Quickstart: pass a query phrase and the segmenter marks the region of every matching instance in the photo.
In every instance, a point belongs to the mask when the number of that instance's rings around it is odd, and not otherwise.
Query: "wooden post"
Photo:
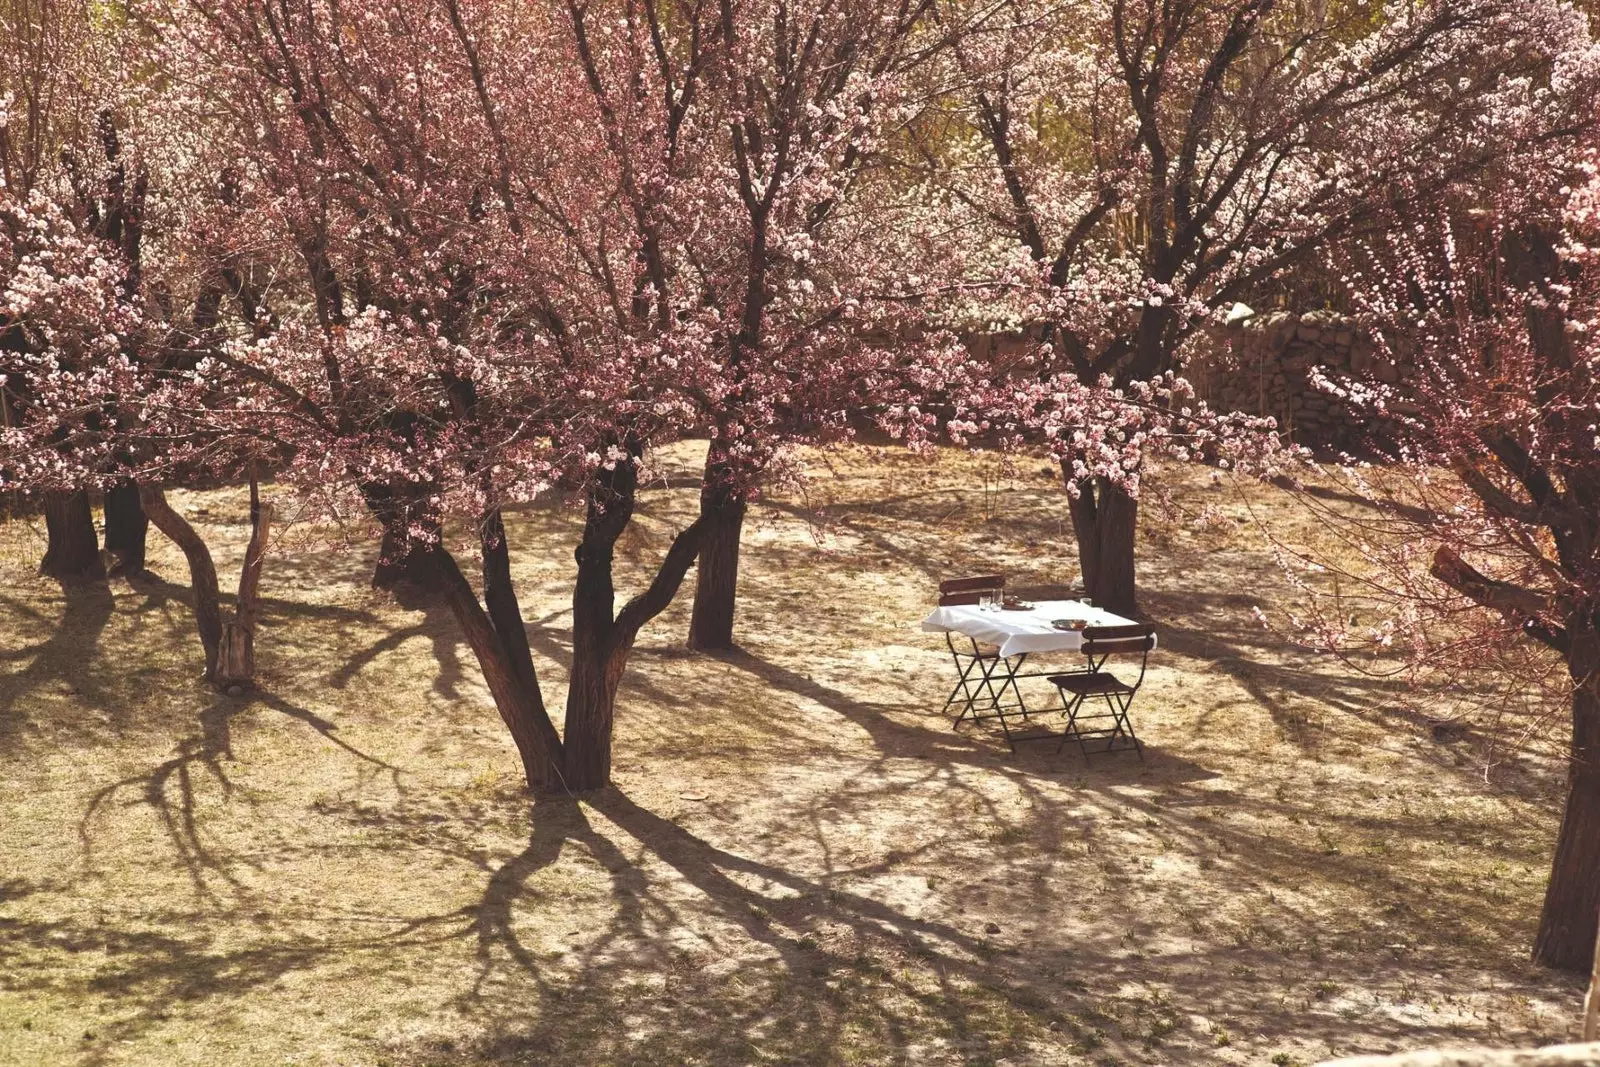
[[[234,618],[223,625],[215,682],[220,688],[249,687],[254,684],[253,636],[258,614],[258,589],[272,515],[272,504],[261,503],[252,507],[254,525],[239,584]]]

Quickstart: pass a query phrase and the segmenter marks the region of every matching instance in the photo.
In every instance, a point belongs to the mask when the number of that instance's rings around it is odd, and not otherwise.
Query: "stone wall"
[[[1348,409],[1338,398],[1310,384],[1314,368],[1322,367],[1335,379],[1349,373],[1393,384],[1412,370],[1404,358],[1398,365],[1377,353],[1371,341],[1349,319],[1330,311],[1235,314],[1228,325],[1208,329],[1193,341],[1184,372],[1202,398],[1215,409],[1273,416],[1297,443],[1317,449],[1362,453],[1375,428]],[[966,341],[976,360],[1005,365],[1026,357],[1032,343],[1019,334],[973,334]]]
[[[1411,370],[1404,361],[1399,366],[1376,353],[1370,340],[1347,319],[1331,311],[1293,312],[1281,311],[1239,317],[1228,326],[1217,328],[1197,340],[1198,354],[1192,357],[1186,372],[1202,398],[1215,408],[1275,417],[1297,442],[1314,448],[1359,451],[1371,428],[1337,398],[1310,384],[1312,371],[1321,366],[1334,378],[1350,372],[1392,384]]]

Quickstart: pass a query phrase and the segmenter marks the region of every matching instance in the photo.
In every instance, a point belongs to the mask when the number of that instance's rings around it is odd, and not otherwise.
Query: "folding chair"
[[[1006,727],[1004,712],[1011,708],[1020,709],[1023,715],[1027,714],[1008,663],[1003,662],[996,647],[981,645],[974,637],[947,631],[945,637],[958,673],[958,679],[942,709],[946,712],[954,705],[962,708],[955,720],[955,726],[969,718],[973,721],[998,717]],[[1003,574],[946,580],[939,584],[939,606],[978,604],[985,595],[1003,596],[1005,581]],[[1005,705],[1003,701],[1008,687],[1016,699],[1015,704]],[[984,713],[979,712],[980,703],[984,704]]]
[[[1149,654],[1155,643],[1155,628],[1149,624],[1085,628],[1082,649],[1087,659],[1087,670],[1048,676],[1061,694],[1066,721],[1057,752],[1070,740],[1076,740],[1087,763],[1090,753],[1085,741],[1105,738],[1106,744],[1102,751],[1117,751],[1132,747],[1143,761],[1142,745],[1128,720],[1131,703],[1144,678]],[[1112,655],[1136,655],[1140,656],[1138,676],[1130,685],[1103,669]],[[1102,698],[1107,711],[1097,714],[1084,714],[1085,704],[1091,698]]]

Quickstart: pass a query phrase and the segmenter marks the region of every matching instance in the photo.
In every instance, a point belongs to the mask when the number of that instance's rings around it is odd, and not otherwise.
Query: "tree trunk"
[[[434,559],[430,553],[442,533],[438,519],[427,507],[386,496],[368,495],[368,502],[384,527],[384,535],[378,546],[378,566],[373,567],[373,589],[397,590],[405,584],[412,589],[426,589],[434,579]]]
[[[670,605],[699,552],[706,522],[703,515],[676,536],[649,587],[613,614],[615,593],[613,575],[614,547],[633,514],[638,472],[632,459],[605,473],[591,491],[583,538],[577,550],[578,574],[573,597],[573,657],[563,737],[567,786],[575,791],[598,789],[609,783],[616,693],[640,627]]]
[[[701,515],[706,520],[697,565],[696,587],[688,643],[689,648],[699,650],[723,650],[735,647],[733,635],[742,529],[746,508],[746,501],[724,489],[707,486],[702,493]]]
[[[205,655],[205,681],[214,683],[222,632],[217,575],[209,550],[194,528],[170,506],[159,486],[140,485],[140,501],[145,513],[158,529],[182,549],[189,565],[197,627]]]
[[[408,508],[384,523],[379,556],[371,582],[372,588],[394,591],[405,585],[419,589],[427,587],[432,579],[431,569],[434,564],[429,551],[442,535],[438,521],[431,516],[420,515]],[[414,525],[429,531],[431,536],[420,538],[415,536]]]
[[[253,530],[240,579],[234,618],[223,625],[216,674],[216,684],[221,688],[254,686],[255,664],[253,650],[253,637],[259,612],[259,583],[272,515],[272,505],[264,504],[253,508]]]
[[[140,574],[146,567],[146,541],[149,522],[140,503],[138,486],[133,481],[122,479],[106,492],[104,502],[105,536],[105,550],[111,562],[110,571],[111,576]]]
[[[1135,574],[1135,540],[1138,502],[1123,489],[1102,478],[1080,480],[1078,496],[1070,500],[1070,510],[1078,545],[1079,557],[1085,591],[1095,605],[1131,619],[1137,613]]]
[[[626,651],[611,649],[608,642],[582,641],[582,650],[575,630],[572,668],[569,685],[565,731],[566,779],[568,787],[574,791],[587,791],[602,788],[608,784],[611,765],[616,694],[627,658]]]
[[[496,509],[487,518],[480,533],[483,556],[482,566],[485,608],[505,653],[506,661],[520,686],[531,691],[539,690],[524,622],[510,572],[509,549],[501,513]]]
[[[614,654],[615,593],[613,571],[615,544],[631,519],[635,502],[637,472],[632,463],[618,463],[614,469],[600,474],[598,484],[590,491],[584,534],[576,552],[577,573],[573,596],[573,653],[564,728],[566,779],[572,790],[594,790],[609,783],[616,688],[627,653]]]
[[[47,531],[47,549],[39,567],[42,574],[62,579],[97,578],[105,576],[87,491],[45,493],[44,505]]]
[[[1535,962],[1557,969],[1581,971],[1589,967],[1600,927],[1600,636],[1591,620],[1585,628],[1568,625],[1569,651],[1568,664],[1575,683],[1572,707],[1572,745],[1567,797],[1533,955]]]
[[[415,550],[420,558],[413,565],[419,572],[424,562],[434,579],[432,587],[444,598],[472,648],[497,709],[517,747],[528,786],[535,793],[565,792],[562,765],[563,744],[548,715],[530,659],[523,665],[508,647],[517,648],[516,640],[507,641],[447,549],[441,544]],[[486,599],[514,611],[522,649],[526,650],[526,639],[509,574],[509,566],[491,565],[490,556],[507,552],[502,532],[496,550],[485,533],[485,565]],[[498,528],[500,520],[496,512],[490,525]]]

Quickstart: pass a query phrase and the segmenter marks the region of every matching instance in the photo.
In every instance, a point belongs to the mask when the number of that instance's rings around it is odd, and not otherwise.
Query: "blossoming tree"
[[[1482,689],[1486,669],[1504,669],[1503,656],[1518,660],[1507,682],[1520,699],[1541,675],[1536,648],[1563,666],[1568,768],[1565,805],[1533,954],[1540,964],[1578,970],[1590,961],[1600,915],[1600,578],[1600,269],[1594,248],[1600,229],[1600,186],[1592,152],[1509,184],[1474,211],[1395,220],[1387,233],[1352,255],[1346,276],[1385,359],[1408,351],[1416,370],[1395,383],[1362,373],[1324,381],[1382,424],[1388,464],[1344,470],[1354,490],[1381,507],[1378,519],[1320,507],[1333,532],[1361,550],[1361,567],[1342,569],[1340,583],[1305,581],[1310,608],[1300,622],[1311,639],[1363,669],[1465,679],[1457,690]],[[1331,568],[1320,552],[1301,553],[1309,561]]]
[[[781,1],[721,8],[701,34],[717,39],[729,60],[712,66],[708,87],[725,109],[700,150],[732,170],[716,225],[701,227],[680,269],[693,270],[703,304],[716,310],[715,339],[696,399],[701,426],[710,437],[701,496],[704,529],[688,645],[702,650],[732,647],[741,531],[748,501],[766,482],[788,475],[794,446],[847,436],[867,418],[916,443],[934,427],[916,402],[954,377],[959,354],[947,335],[927,331],[922,297],[928,272],[913,194],[892,184],[873,160],[927,110],[929,99],[913,75],[960,35],[960,25],[929,23],[931,4],[829,3],[800,5]]]
[[[595,788],[608,780],[616,693],[638,630],[670,603],[703,543],[705,516],[677,533],[642,592],[617,605],[613,556],[632,518],[650,449],[708,424],[708,413],[742,395],[739,456],[773,457],[811,425],[838,423],[844,407],[877,390],[886,356],[830,352],[861,301],[790,270],[778,292],[773,270],[748,268],[753,229],[771,244],[761,255],[803,263],[790,208],[767,210],[802,180],[817,204],[856,120],[811,115],[821,59],[800,76],[784,72],[785,36],[797,28],[826,53],[855,18],[888,18],[874,7],[747,5],[730,11],[652,4],[525,7],[489,2],[215,5],[195,0],[138,7],[173,93],[167,123],[183,130],[190,173],[232,173],[233,209],[249,226],[210,226],[222,257],[266,278],[256,317],[271,329],[239,333],[195,364],[191,377],[210,400],[187,409],[188,440],[213,448],[275,450],[281,480],[332,513],[358,500],[385,528],[386,555],[445,598],[466,635],[535,790]],[[564,494],[586,517],[574,558],[572,662],[562,731],[548,713],[511,576],[504,506]],[[760,362],[728,359],[749,321],[744,297],[755,288],[762,313],[786,324]],[[782,115],[807,117],[812,126],[761,126],[746,105],[764,84],[788,101]],[[463,519],[483,568],[481,598],[460,567],[444,522]],[[787,295],[821,289],[829,303],[807,304]]]
[[[1425,204],[1515,152],[1536,166],[1536,149],[1586,123],[1594,76],[1593,48],[1582,16],[1558,3],[1481,0],[1442,4],[1284,6],[1269,0],[1116,0],[1107,4],[1009,4],[956,52],[964,87],[944,124],[930,130],[924,153],[945,176],[949,206],[967,211],[974,241],[989,254],[987,269],[1015,282],[1013,299],[974,307],[972,318],[1026,331],[1038,345],[1027,361],[994,372],[1033,385],[1052,380],[1121,392],[1181,370],[1186,346],[1201,327],[1236,301],[1258,299],[1275,279],[1312,259],[1337,239],[1362,232],[1397,204]],[[998,389],[992,419],[1031,423],[1033,436],[1050,441],[1062,461],[1085,584],[1097,602],[1127,614],[1135,609],[1134,542],[1142,432],[1138,424],[1088,427]],[[1101,462],[1108,432],[1120,462]]]
[[[66,319],[86,326],[85,310],[126,303],[127,280],[115,275],[139,241],[142,177],[128,171],[106,104],[114,96],[118,74],[115,35],[97,33],[88,12],[75,4],[47,3],[0,8],[0,37],[8,43],[0,56],[0,290],[0,376],[0,425],[17,430],[34,409],[52,402],[30,391],[23,375],[50,361],[96,360],[94,351],[68,351],[52,337],[51,308],[59,299],[67,336],[75,332]],[[87,487],[74,478],[68,459],[58,456],[52,478],[25,486],[43,501],[48,540],[41,571],[62,578],[104,575]],[[107,498],[107,546],[120,566],[136,572],[142,565],[144,528],[135,493],[116,486]],[[93,324],[91,348],[115,331],[110,321]],[[75,293],[54,284],[77,269]],[[17,471],[0,472],[13,489],[22,487]]]

